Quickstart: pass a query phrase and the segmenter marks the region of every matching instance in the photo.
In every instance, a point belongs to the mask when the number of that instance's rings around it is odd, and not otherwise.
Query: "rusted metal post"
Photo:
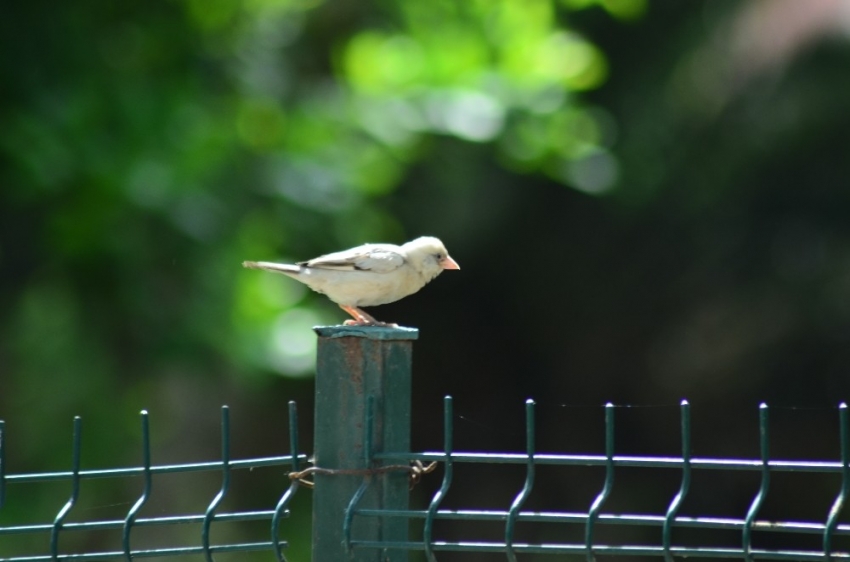
[[[375,468],[381,466],[380,460],[367,466],[364,448],[367,400],[373,396],[372,454],[384,451],[408,451],[410,446],[411,373],[413,340],[419,338],[417,329],[351,326],[316,327],[319,336],[315,400],[314,462],[316,467],[341,470]],[[364,479],[363,475],[316,473],[313,495],[313,562],[343,562],[350,559],[359,562],[400,562],[408,560],[407,552],[401,550],[382,552],[372,549],[356,548],[346,553],[343,529],[345,511]],[[359,508],[408,509],[408,474],[403,472],[386,472],[371,476],[370,485],[358,503]],[[370,517],[354,517],[351,535],[360,540],[406,541],[408,537],[406,520],[393,521]]]

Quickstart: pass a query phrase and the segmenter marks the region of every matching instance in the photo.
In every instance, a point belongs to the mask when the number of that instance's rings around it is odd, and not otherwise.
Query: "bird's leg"
[[[346,320],[344,325],[371,325],[378,324],[375,318],[358,308],[353,306],[339,305],[341,308],[352,316],[355,320]]]
[[[352,316],[356,320],[346,320],[343,325],[369,325],[391,327],[398,327],[397,324],[391,323],[387,323],[379,321],[364,311],[356,307],[339,304],[340,308],[341,308]]]

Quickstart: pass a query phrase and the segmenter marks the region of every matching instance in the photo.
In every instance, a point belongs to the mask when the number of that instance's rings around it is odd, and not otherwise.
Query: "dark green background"
[[[502,0],[476,1],[163,0],[152,1],[15,2],[0,16],[0,417],[7,422],[8,470],[13,473],[67,469],[72,415],[83,416],[83,467],[129,466],[140,463],[138,411],[150,410],[155,464],[211,460],[218,454],[218,407],[231,405],[235,457],[286,453],[286,400],[297,399],[303,420],[302,439],[310,452],[312,324],[341,322],[345,313],[290,280],[240,268],[241,260],[303,259],[366,242],[401,242],[422,234],[439,235],[463,270],[447,273],[410,299],[370,311],[380,318],[421,329],[414,355],[414,449],[440,449],[442,395],[456,397],[457,447],[470,450],[523,450],[523,400],[537,398],[542,451],[601,453],[604,402],[635,407],[618,409],[617,450],[626,454],[677,454],[679,399],[693,404],[696,456],[757,456],[757,404],[766,400],[773,408],[772,452],[782,458],[837,459],[837,404],[850,394],[850,103],[850,51],[839,3],[779,1]],[[775,476],[765,517],[822,520],[839,486],[833,477]],[[682,513],[742,517],[757,488],[756,475],[698,474]],[[451,506],[505,508],[521,486],[522,471],[458,469]],[[620,472],[609,510],[662,513],[680,483],[677,473]],[[600,470],[542,474],[529,508],[585,511],[602,484]],[[67,485],[10,487],[0,524],[50,521],[68,495]],[[148,514],[202,511],[218,488],[218,477],[158,480]],[[139,481],[115,479],[85,488],[71,520],[122,517],[142,489]],[[272,507],[287,484],[278,470],[235,481],[228,507]],[[296,561],[308,558],[309,492],[301,491],[283,531]],[[582,540],[557,529],[518,527],[518,540]],[[435,536],[485,538],[502,530],[437,527]],[[152,542],[195,541],[195,528],[149,538]],[[92,550],[117,537],[104,534],[64,546]],[[739,545],[738,535],[702,535],[691,542]],[[420,505],[439,479],[431,476],[415,493]],[[222,541],[266,534],[247,527]],[[655,543],[657,536],[640,534],[622,540]],[[818,547],[816,536],[790,545]]]

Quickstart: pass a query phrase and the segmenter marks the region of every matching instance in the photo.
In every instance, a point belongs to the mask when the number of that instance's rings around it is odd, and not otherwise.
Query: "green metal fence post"
[[[374,400],[372,445],[375,453],[408,451],[410,446],[410,422],[412,343],[418,336],[417,329],[352,326],[316,327],[318,336],[315,412],[314,463],[317,468],[341,471],[354,471],[382,466],[380,460],[367,467],[364,448],[366,406],[370,396]],[[343,531],[345,511],[364,479],[364,474],[319,471],[314,475],[313,508],[313,562],[343,562],[350,559],[359,562],[400,562],[408,560],[408,552],[353,548],[351,555],[346,553]],[[358,503],[358,509],[408,509],[409,476],[406,472],[394,471],[372,474],[370,485]],[[408,540],[408,522],[401,518],[355,517],[351,534],[356,540],[404,542]]]

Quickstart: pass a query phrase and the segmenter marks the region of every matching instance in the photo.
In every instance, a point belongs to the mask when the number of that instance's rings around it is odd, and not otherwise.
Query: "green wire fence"
[[[71,481],[71,496],[59,511],[52,523],[5,526],[0,526],[0,562],[32,562],[58,560],[109,560],[201,554],[210,562],[214,552],[226,552],[268,550],[274,552],[279,561],[285,561],[282,551],[288,544],[278,538],[281,518],[288,515],[286,508],[299,483],[294,480],[279,500],[274,510],[218,513],[217,509],[230,490],[231,471],[272,466],[283,466],[297,472],[307,456],[298,453],[296,404],[290,401],[289,409],[291,454],[285,456],[231,460],[230,455],[230,423],[228,406],[223,407],[221,412],[222,452],[220,461],[152,466],[151,461],[148,413],[142,410],[141,417],[142,451],[143,463],[142,467],[86,470],[80,468],[82,436],[81,417],[75,417],[73,425],[71,470],[67,472],[55,472],[6,474],[5,423],[0,420],[0,510],[5,502],[6,490],[9,485],[58,481]],[[221,487],[203,514],[177,515],[141,518],[137,515],[151,497],[152,483],[155,476],[171,473],[196,473],[221,471]],[[122,520],[107,520],[76,522],[65,522],[77,503],[82,480],[115,477],[139,477],[143,477],[143,492]],[[133,549],[131,545],[132,530],[139,527],[171,526],[186,524],[202,524],[198,546],[142,549]],[[67,533],[121,529],[121,550],[69,554],[60,552],[60,537]],[[265,542],[235,543],[213,545],[210,541],[211,523],[236,522],[242,521],[267,521],[270,525],[270,540]],[[44,535],[47,553],[3,557],[3,536],[38,534]]]
[[[615,407],[609,403],[604,409],[605,455],[540,453],[536,448],[535,401],[527,400],[525,407],[525,452],[512,453],[455,451],[452,397],[444,398],[442,451],[412,452],[409,447],[411,349],[418,332],[409,329],[334,327],[316,329],[320,336],[316,386],[314,458],[307,468],[307,457],[298,450],[296,404],[289,402],[289,455],[231,460],[229,410],[222,408],[222,448],[220,461],[152,466],[147,412],[141,412],[142,467],[80,470],[81,418],[74,418],[71,471],[18,474],[7,473],[4,423],[0,420],[0,511],[10,486],[27,482],[70,481],[71,496],[50,523],[0,526],[0,562],[29,562],[59,560],[130,560],[134,558],[200,556],[211,562],[215,553],[267,551],[270,558],[283,562],[287,542],[281,538],[290,502],[300,487],[313,486],[313,562],[406,561],[414,551],[434,562],[446,553],[490,553],[495,560],[514,562],[532,555],[572,556],[592,561],[598,557],[646,557],[668,561],[688,557],[747,560],[837,560],[850,558],[850,552],[834,548],[835,537],[850,537],[850,525],[839,522],[850,488],[850,430],[846,403],[838,406],[840,461],[779,460],[770,458],[769,407],[762,403],[759,412],[759,459],[700,458],[692,456],[690,405],[681,402],[681,455],[676,457],[615,455]],[[770,489],[772,473],[838,474],[841,483],[823,521],[781,521],[758,519]],[[525,478],[513,501],[504,510],[446,509],[443,505],[459,465],[524,465]],[[697,470],[758,474],[761,483],[743,518],[683,516],[679,513],[690,492],[692,476]],[[605,474],[602,487],[586,511],[539,511],[523,509],[534,491],[538,467],[595,467]],[[676,469],[679,473],[680,486],[662,514],[605,512],[620,468]],[[220,472],[222,485],[203,513],[149,517],[138,516],[151,496],[154,480],[166,473]],[[143,491],[123,519],[65,522],[78,501],[81,481],[109,477],[142,477]],[[229,491],[232,471],[259,467],[279,467],[287,486],[272,510],[218,512]],[[136,528],[172,526],[188,523],[201,524],[197,545],[149,548],[134,547],[133,532]],[[121,547],[94,552],[70,553],[61,551],[64,534],[121,529]],[[438,520],[444,524],[476,522],[503,525],[501,540],[442,540],[434,530]],[[268,525],[267,541],[211,543],[212,525],[239,521],[258,521]],[[583,542],[518,541],[517,526],[549,524],[581,526]],[[739,533],[739,547],[684,545],[675,539],[684,529],[704,529]],[[786,536],[803,535],[817,536],[821,548],[804,549],[756,548],[753,544],[754,531]],[[657,539],[648,544],[615,544],[597,539],[599,526],[652,529]],[[410,485],[437,466],[443,470],[439,487],[422,509],[409,508]],[[44,538],[42,552],[3,557],[4,536],[36,533]],[[411,528],[421,535],[421,540],[410,540]]]
[[[358,508],[356,496],[348,505],[346,517],[395,517],[422,521],[423,540],[401,542],[360,540],[349,532],[345,538],[346,549],[395,549],[424,552],[431,562],[439,551],[501,553],[509,561],[516,562],[518,553],[577,555],[592,561],[596,555],[649,556],[671,561],[676,557],[695,557],[752,560],[825,560],[850,558],[850,552],[835,552],[832,547],[834,535],[850,535],[850,525],[839,525],[839,519],[850,488],[850,437],[846,403],[839,406],[841,462],[770,460],[768,406],[760,405],[760,460],[697,458],[691,456],[690,407],[687,401],[681,403],[682,457],[619,456],[614,454],[614,405],[605,406],[605,455],[542,454],[535,451],[534,400],[526,401],[526,452],[522,454],[473,453],[454,451],[452,446],[453,422],[451,397],[446,397],[444,407],[444,450],[440,452],[412,453],[377,453],[373,458],[393,462],[410,459],[426,462],[441,462],[444,466],[442,485],[434,495],[427,509],[396,511]],[[842,477],[841,486],[824,522],[760,521],[756,519],[768,493],[771,472],[838,473]],[[523,464],[527,467],[524,485],[507,510],[441,510],[440,505],[451,487],[454,467],[460,463]],[[760,487],[743,519],[703,517],[684,517],[677,514],[689,491],[692,473],[696,470],[750,471],[761,474]],[[587,512],[557,512],[523,511],[523,506],[534,487],[537,466],[591,466],[604,468],[604,484]],[[663,515],[600,513],[614,486],[616,468],[638,468],[681,469],[681,486]],[[451,542],[434,540],[433,529],[435,520],[497,522],[504,522],[504,540],[500,542]],[[533,523],[583,524],[585,541],[579,544],[557,543],[519,543],[514,540],[516,525],[519,521]],[[672,545],[675,528],[729,530],[741,532],[741,548],[685,547]],[[659,544],[616,546],[596,543],[594,538],[597,525],[623,525],[659,528]],[[822,536],[823,549],[816,551],[755,549],[752,545],[753,530],[775,533],[813,534]]]

